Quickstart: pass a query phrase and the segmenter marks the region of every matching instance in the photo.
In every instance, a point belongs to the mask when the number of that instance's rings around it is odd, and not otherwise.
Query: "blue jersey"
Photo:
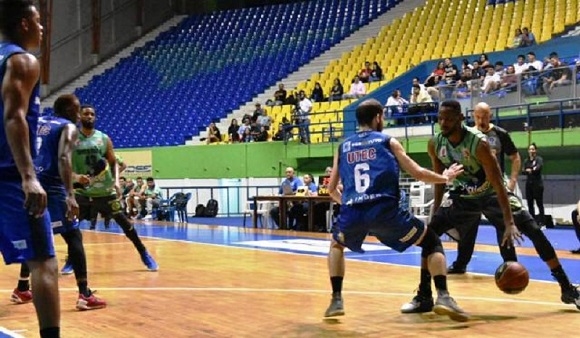
[[[379,132],[371,131],[363,131],[349,137],[340,145],[338,155],[338,170],[344,189],[342,195],[342,203],[348,205],[365,203],[379,199],[392,199],[399,200],[399,163],[390,149],[390,137]]]
[[[18,171],[7,140],[7,136],[5,132],[4,117],[4,102],[0,96],[0,179],[11,179],[15,177],[19,177]],[[30,150],[33,160],[36,156],[36,133],[40,107],[39,84],[37,83],[34,88],[29,101],[28,111],[26,115],[28,126]],[[28,53],[23,49],[15,44],[4,42],[0,42],[0,83],[2,83],[6,72],[8,59],[15,54]]]
[[[60,117],[41,117],[38,124],[37,137],[38,155],[35,161],[35,165],[40,182],[51,184],[63,184],[59,172],[59,158],[58,158],[60,138],[64,127],[72,123],[68,120]]]

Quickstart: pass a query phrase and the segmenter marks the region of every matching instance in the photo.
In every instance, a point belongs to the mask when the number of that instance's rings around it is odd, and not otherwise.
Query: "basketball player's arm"
[[[338,169],[338,164],[339,154],[338,149],[334,156],[333,164],[333,168],[330,175],[330,181],[328,185],[328,190],[329,194],[333,199],[336,203],[341,204],[341,190],[338,189],[338,187],[340,180]]]
[[[401,144],[394,138],[391,138],[389,144],[391,150],[397,159],[399,164],[402,169],[416,179],[427,183],[442,184],[452,181],[460,174],[463,172],[462,165],[454,164],[440,173],[439,173],[423,168],[407,155]]]
[[[521,158],[519,153],[516,148],[510,135],[506,132],[504,136],[505,140],[500,141],[506,146],[504,146],[506,155],[508,155],[510,159],[511,163],[511,170],[510,177],[508,182],[507,187],[509,191],[513,192],[517,183],[518,178],[521,168]]]
[[[40,66],[37,59],[32,54],[24,53],[11,56],[6,63],[6,70],[2,84],[1,93],[4,104],[4,114],[3,119],[6,136],[15,164],[22,179],[22,186],[25,196],[25,206],[31,215],[40,216],[44,213],[47,201],[46,193],[37,180],[31,152],[30,136],[26,117],[28,113],[30,99],[40,74]]]
[[[428,154],[431,160],[433,171],[437,173],[442,173],[445,167],[444,165],[437,156],[435,148],[434,140],[433,138],[429,140],[428,147]],[[434,193],[433,214],[437,211],[441,204],[445,191],[445,184],[434,184]]]
[[[58,151],[58,164],[59,174],[64,184],[67,194],[66,200],[67,210],[67,217],[70,221],[79,214],[79,207],[76,201],[74,193],[73,182],[72,159],[72,155],[78,136],[78,129],[72,124],[67,124],[63,129],[60,137]]]
[[[514,239],[519,243],[521,236],[516,227],[514,221],[506,189],[504,184],[503,175],[499,166],[499,164],[489,145],[486,141],[481,140],[477,146],[476,151],[476,157],[480,162],[485,172],[486,177],[496,193],[499,204],[502,210],[505,229],[502,245],[506,245],[509,247],[513,244]]]

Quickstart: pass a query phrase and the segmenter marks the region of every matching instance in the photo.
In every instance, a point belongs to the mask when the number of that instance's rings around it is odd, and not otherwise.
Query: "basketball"
[[[526,268],[521,264],[517,262],[510,261],[502,264],[498,267],[495,273],[495,281],[498,288],[505,293],[510,294],[517,294],[522,292],[528,286],[529,280],[529,274]]]

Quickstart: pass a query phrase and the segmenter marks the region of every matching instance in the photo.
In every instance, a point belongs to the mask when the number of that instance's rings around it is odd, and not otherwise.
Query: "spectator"
[[[245,128],[241,137],[241,142],[243,143],[247,143],[254,142],[254,136],[253,138],[251,127],[247,126],[249,127]]]
[[[445,64],[443,61],[439,61],[435,69],[425,81],[425,86],[428,92],[434,100],[439,100],[439,92],[438,85],[443,81],[445,74]]]
[[[561,62],[556,52],[552,52],[549,57],[550,62],[552,69],[548,76],[542,76],[544,92],[549,96],[554,88],[553,87],[570,85],[571,83],[572,73],[568,65],[563,62]]]
[[[379,81],[383,80],[383,71],[378,62],[374,61],[373,63],[371,72],[370,77],[370,82]]]
[[[307,217],[309,210],[307,201],[297,203],[292,207],[291,211],[293,215],[292,216],[296,221],[296,230],[300,230],[304,231],[308,230],[307,227]],[[304,196],[318,196],[318,186],[314,183],[314,179],[312,174],[307,173],[303,177],[303,185],[297,189],[304,189]]]
[[[311,101],[307,98],[304,91],[300,91],[299,96],[300,100],[296,114],[296,124],[298,124],[301,143],[306,144],[310,144],[310,132],[309,128],[310,124],[310,115],[312,111],[313,106]]]
[[[263,115],[265,114],[265,110],[262,108],[260,103],[259,102],[255,104],[255,109],[252,116],[251,121],[253,123],[257,122],[258,118]]]
[[[473,75],[473,70],[469,68],[465,68],[462,73],[460,79],[457,81],[454,94],[455,98],[466,98],[471,96],[471,92],[473,81],[478,79],[477,75]]]
[[[366,93],[366,88],[364,84],[360,80],[359,76],[355,76],[353,81],[350,87],[350,89],[349,93],[345,94],[344,94],[343,98],[346,99],[358,98],[363,97]]]
[[[333,83],[329,97],[329,101],[340,100],[342,99],[344,92],[343,86],[338,78],[336,78]]]
[[[221,134],[219,128],[212,121],[209,126],[207,130],[207,136],[206,140],[207,144],[221,142],[222,140]]]
[[[503,61],[497,61],[496,63],[495,61],[494,71],[495,69],[495,74],[497,74],[500,78],[503,77],[503,76],[505,72],[504,65]]]
[[[311,94],[311,101],[316,102],[321,102],[325,101],[323,90],[319,82],[316,82],[313,90]]]
[[[228,128],[228,134],[229,142],[232,143],[236,143],[240,142],[240,136],[239,131],[240,127],[238,124],[237,119],[232,119],[231,122],[230,126]]]
[[[292,126],[286,117],[283,117],[281,123],[279,124],[277,132],[275,134],[272,139],[275,141],[283,141],[287,142],[290,137],[291,139],[292,135]]]
[[[522,45],[525,46],[531,46],[536,44],[536,39],[533,33],[526,27],[523,28],[522,41]]]
[[[282,182],[279,189],[279,195],[283,195],[289,190],[295,193],[299,187],[303,185],[300,179],[296,178],[294,168],[289,167],[285,169],[286,178]],[[280,225],[279,220],[280,210],[280,206],[270,209],[270,215],[278,228]],[[294,220],[292,210],[287,213],[289,219],[287,224],[289,229],[295,230]],[[287,207],[287,205],[283,205],[283,207]]]
[[[427,103],[433,102],[433,100],[424,87],[422,88],[420,84],[416,83],[418,84],[413,84],[412,89],[412,94],[410,98],[410,103],[412,104]]]
[[[153,209],[158,209],[160,203],[162,192],[160,188],[156,185],[154,180],[151,176],[146,179],[146,186],[140,198],[140,202],[142,206],[141,210],[142,210],[141,214],[138,217],[138,219],[144,218],[147,219],[152,219]],[[142,207],[145,206],[145,209]],[[145,213],[142,211],[145,210]]]
[[[285,102],[287,98],[287,92],[284,88],[284,84],[280,83],[278,87],[278,89],[274,94],[274,104],[277,105],[283,105]]]
[[[527,70],[528,66],[525,62],[525,56],[521,54],[517,56],[517,60],[515,64],[514,62],[514,68],[515,74],[520,74]]]
[[[246,132],[246,129],[250,129],[250,119],[246,119],[241,122],[244,123],[240,126],[239,126],[238,130],[239,138],[240,142],[244,142],[243,139],[244,136]]]
[[[494,65],[488,64],[485,68],[487,72],[487,74],[484,79],[482,87],[483,89],[483,93],[487,94],[492,92],[496,90],[499,86],[501,81],[501,79],[498,74],[495,73]]]
[[[408,104],[408,101],[403,98],[401,94],[400,90],[397,89],[392,92],[392,95],[388,98],[384,108],[386,115],[389,119],[394,116],[399,116],[403,114],[403,107]],[[397,120],[397,125],[404,124],[404,119],[399,117]]]
[[[523,168],[523,174],[527,176],[525,193],[528,206],[528,210],[531,215],[535,217],[538,222],[543,225],[545,221],[544,218],[544,214],[543,195],[544,189],[542,175],[543,161],[542,157],[537,155],[537,147],[535,143],[532,143],[528,148],[529,157],[524,161]],[[537,204],[539,213],[536,218],[534,202]]]
[[[260,126],[260,130],[258,134],[254,138],[256,142],[265,142],[269,140],[269,135],[267,130],[264,125]]]
[[[412,82],[412,86],[410,94],[413,95],[414,91],[414,88],[412,88],[416,85],[420,85],[418,86],[422,89],[420,90],[426,90],[426,89],[425,85],[420,82],[420,78],[418,77],[413,77]]]
[[[128,194],[126,201],[127,206],[129,215],[132,217],[136,216],[137,214],[141,214],[141,205],[139,202],[140,197],[144,192],[146,187],[143,181],[142,177],[137,177],[134,185],[132,189]]]
[[[524,46],[523,34],[521,29],[516,27],[515,32],[511,45],[506,48],[510,49],[514,49],[519,48]]]
[[[533,51],[529,51],[527,55],[528,60],[527,65],[527,70],[530,72],[538,72],[543,70],[543,64],[539,59],[538,61],[535,54]]]
[[[505,90],[508,91],[512,91],[516,90],[518,82],[518,75],[515,73],[515,69],[513,65],[509,65],[506,70],[505,73],[501,79],[500,87]]]
[[[266,111],[264,109],[263,115],[259,116],[257,120],[257,126],[260,127],[264,127],[266,131],[270,130],[270,127],[272,122],[272,118],[268,115]]]
[[[364,68],[361,69],[358,75],[359,78],[361,82],[366,83],[368,83],[369,82],[372,71],[371,65],[370,62],[366,61],[364,65]]]
[[[433,102],[432,98],[426,90],[421,88],[419,84],[414,84],[412,88],[413,93],[410,98],[410,104],[408,111],[408,115],[416,115],[413,118],[413,123],[418,124],[423,122],[427,120],[425,114],[433,110],[431,103]]]
[[[571,216],[573,224],[578,241],[580,241],[580,199],[577,203],[576,208],[577,209],[573,210]],[[579,248],[575,250],[571,250],[572,255],[573,254],[580,254],[580,248]]]
[[[483,52],[480,56],[479,63],[481,67],[485,69],[487,65],[491,65],[491,64],[489,60],[488,55],[484,53]]]
[[[473,68],[474,67],[470,64],[468,59],[463,59],[462,62],[462,68],[461,72],[462,72],[466,69],[468,69],[472,70]]]

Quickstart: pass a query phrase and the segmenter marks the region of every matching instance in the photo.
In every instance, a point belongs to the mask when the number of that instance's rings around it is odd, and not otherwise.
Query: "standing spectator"
[[[522,37],[522,45],[525,46],[531,46],[536,44],[536,40],[534,34],[526,27],[523,28]]]
[[[571,216],[576,235],[578,240],[580,241],[580,199],[577,203],[576,208],[577,209],[573,210]],[[573,254],[580,254],[580,248],[579,248],[575,250],[571,250],[572,255]]]
[[[379,81],[383,80],[383,71],[378,62],[374,61],[372,66],[372,70],[370,76],[370,82]]]
[[[366,88],[363,82],[362,83],[359,77],[360,76],[355,76],[353,81],[350,87],[350,89],[349,93],[345,94],[344,94],[343,98],[346,99],[358,98],[363,97],[366,93]]]
[[[344,93],[344,90],[342,85],[339,79],[337,78],[336,78],[333,83],[329,97],[329,101],[337,100],[341,100]]]
[[[361,69],[358,75],[359,78],[361,82],[366,83],[368,83],[369,82],[372,70],[371,67],[370,62],[366,61],[364,65],[364,68]]]
[[[218,127],[212,121],[209,126],[207,132],[207,144],[221,142],[222,138],[221,133]]]
[[[310,122],[310,115],[312,111],[313,106],[311,101],[307,98],[304,91],[300,91],[299,96],[300,100],[298,105],[299,109],[298,109],[296,118],[299,129],[301,143],[308,144],[310,143],[310,132],[309,128]]]
[[[278,89],[274,94],[274,104],[277,105],[282,105],[285,103],[287,96],[287,92],[284,88],[284,84],[280,83],[278,87]]]
[[[543,195],[544,189],[542,175],[543,161],[542,157],[537,156],[537,147],[535,143],[532,143],[528,148],[529,157],[525,161],[523,167],[523,174],[527,176],[526,187],[526,198],[530,214],[537,219],[539,224],[544,224],[544,214]],[[536,218],[534,203],[536,201],[539,213]]]
[[[316,82],[313,90],[311,94],[311,100],[314,102],[321,102],[325,101],[324,94],[323,90],[319,82]]]
[[[238,132],[240,127],[236,119],[232,119],[231,122],[230,126],[228,128],[228,134],[229,142],[232,143],[236,143],[240,142],[240,135]]]

